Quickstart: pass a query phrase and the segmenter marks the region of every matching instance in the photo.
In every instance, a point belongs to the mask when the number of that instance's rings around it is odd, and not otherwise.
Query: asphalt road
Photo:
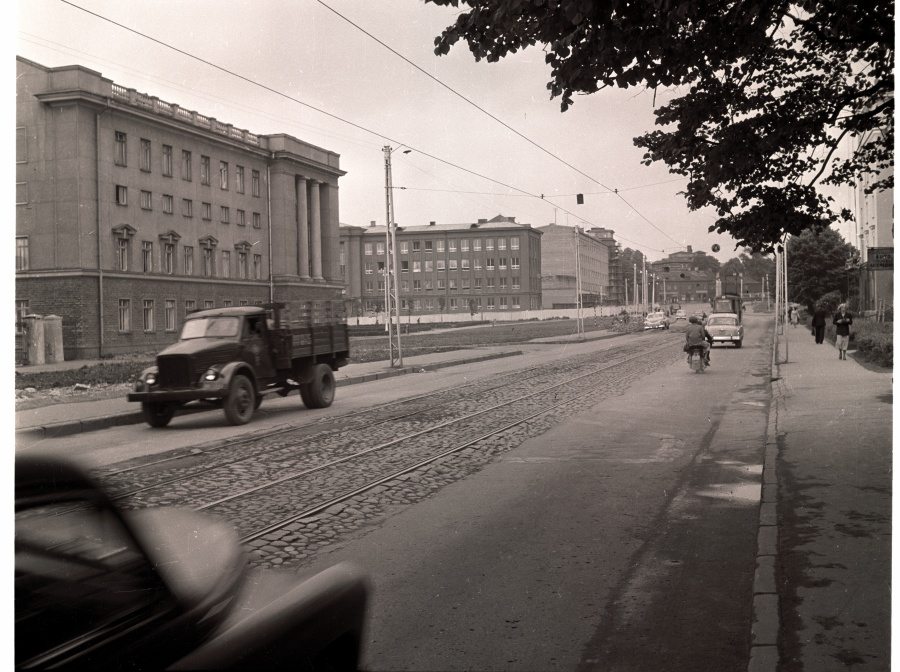
[[[740,350],[717,348],[706,374],[692,374],[684,362],[664,368],[597,406],[514,449],[478,473],[387,519],[379,528],[359,534],[307,569],[311,572],[347,557],[363,563],[372,577],[375,590],[363,667],[372,670],[707,670],[719,672],[747,669],[761,474],[766,431],[771,351],[762,319],[748,318],[746,345]]]

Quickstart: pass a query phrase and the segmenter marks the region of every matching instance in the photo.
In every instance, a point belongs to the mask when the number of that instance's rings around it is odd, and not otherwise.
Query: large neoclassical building
[[[61,316],[65,359],[77,359],[156,350],[175,339],[185,314],[195,309],[283,301],[335,301],[340,304],[343,281],[340,270],[338,181],[342,174],[338,155],[285,134],[259,135],[115,83],[92,70],[77,65],[51,68],[17,57],[16,146],[16,304],[17,332],[26,314]]]

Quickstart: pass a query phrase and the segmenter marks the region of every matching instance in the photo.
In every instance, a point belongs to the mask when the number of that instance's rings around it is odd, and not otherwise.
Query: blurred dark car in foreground
[[[250,569],[231,525],[205,514],[174,508],[118,510],[101,488],[77,465],[52,457],[28,457],[15,460],[15,662],[17,668],[75,667],[90,670],[235,669],[353,670],[358,666],[368,592],[367,581],[360,569],[349,563],[338,564],[302,582],[294,573]]]

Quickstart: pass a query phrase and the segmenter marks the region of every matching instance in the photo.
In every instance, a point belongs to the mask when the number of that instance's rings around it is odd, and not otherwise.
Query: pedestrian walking
[[[795,308],[791,314],[791,322],[795,329],[800,322],[799,308]]]
[[[836,346],[839,351],[839,359],[846,360],[846,353],[849,345],[850,331],[850,325],[852,325],[852,316],[846,309],[846,304],[841,303],[838,308],[838,312],[834,315],[833,324],[836,325]]]
[[[811,322],[816,344],[821,344],[824,342],[824,338],[826,323],[826,311],[819,305],[817,305],[813,314],[812,320]]]
[[[787,322],[792,324],[793,320],[793,307],[789,305],[787,313]]]

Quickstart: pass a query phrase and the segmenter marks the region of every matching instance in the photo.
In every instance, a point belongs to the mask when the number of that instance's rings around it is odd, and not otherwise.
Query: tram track
[[[228,465],[224,464],[119,495],[133,505],[186,504],[200,510],[212,511],[233,520],[244,543],[256,542],[290,527],[402,477],[475,447],[481,448],[503,434],[596,395],[603,387],[608,392],[619,378],[624,381],[649,372],[645,370],[681,357],[680,350],[673,347],[680,338],[669,336],[661,346],[620,348],[619,357],[584,371],[584,365],[592,356],[576,356],[566,363],[557,362],[528,369],[534,374],[523,380],[521,371],[483,389],[477,399],[469,400],[478,410],[453,415],[443,402],[389,419],[393,437],[372,445],[371,423],[362,430],[345,427],[321,433],[333,443],[310,467],[291,471],[281,455],[279,463],[249,470],[247,457]],[[147,499],[140,494],[170,486],[181,482],[180,493]],[[523,386],[532,388],[526,393],[500,399],[490,406],[487,398]],[[231,492],[213,499],[208,495],[223,486]],[[367,438],[369,447],[361,451],[348,449]],[[535,379],[556,378],[535,390]],[[434,399],[447,398],[445,391],[422,396]],[[314,459],[315,452],[305,446],[303,459]],[[457,402],[473,390],[475,386],[456,396]],[[247,513],[259,509],[264,510],[264,517]],[[518,379],[518,385],[506,384],[508,379]],[[347,415],[362,416],[371,409]],[[288,429],[265,437],[282,436]],[[572,375],[573,369],[582,369],[578,375]],[[399,407],[399,401],[384,406]],[[269,451],[256,458],[274,455]],[[264,475],[281,471],[276,477]],[[246,441],[259,441],[256,435]],[[251,481],[249,488],[239,485]],[[452,415],[441,421],[440,415]]]

